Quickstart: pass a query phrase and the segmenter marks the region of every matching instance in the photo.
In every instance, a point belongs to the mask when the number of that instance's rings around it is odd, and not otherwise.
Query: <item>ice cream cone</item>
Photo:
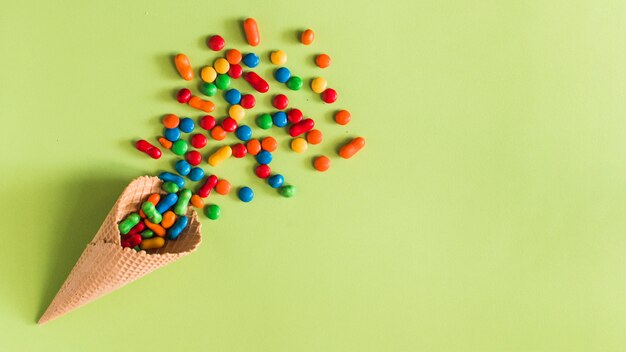
[[[196,212],[192,209],[188,209],[189,224],[177,240],[167,241],[164,247],[157,250],[135,252],[133,248],[122,248],[120,241],[120,235],[117,224],[130,213],[138,210],[142,202],[152,193],[164,193],[160,188],[162,181],[155,177],[142,176],[131,182],[120,196],[97,232],[80,257],[55,297],[39,320],[39,324],[46,323],[144,276],[154,270],[173,262],[194,251],[201,242],[201,227]]]

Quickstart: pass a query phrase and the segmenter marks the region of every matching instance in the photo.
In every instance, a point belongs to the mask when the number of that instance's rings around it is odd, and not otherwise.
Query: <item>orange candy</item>
[[[277,141],[272,137],[266,137],[262,140],[261,145],[262,149],[271,153],[272,152],[274,152],[277,148]]]
[[[330,160],[328,157],[324,156],[319,156],[314,159],[314,160],[313,164],[315,169],[321,172],[323,172],[329,169],[330,165]]]
[[[173,211],[169,210],[164,213],[162,217],[162,220],[160,224],[163,228],[167,229],[174,225],[174,224],[176,220],[176,215]]]
[[[315,145],[321,143],[323,139],[323,135],[322,132],[316,129],[312,129],[314,130],[309,131],[306,136],[306,139],[310,144]]]
[[[309,45],[314,41],[315,35],[313,31],[314,30],[308,29],[304,31],[303,31],[301,35],[301,42],[305,45]]]
[[[316,65],[321,68],[327,68],[331,63],[331,59],[329,55],[325,54],[319,54],[321,55],[317,55],[315,59]]]
[[[225,179],[220,179],[217,183],[214,189],[218,194],[222,195],[226,195],[230,192],[231,188],[231,184]]]
[[[254,156],[258,154],[261,150],[261,144],[258,140],[254,139],[252,139],[248,141],[246,145],[247,153]]]
[[[226,138],[227,133],[226,132],[220,125],[216,126],[211,130],[211,137],[215,140],[220,141]]]
[[[144,222],[147,227],[154,232],[157,236],[164,237],[166,233],[166,231],[161,225],[152,223],[148,219],[144,219]]]
[[[193,72],[189,59],[186,55],[181,53],[181,54],[176,55],[175,60],[175,65],[177,70],[182,78],[188,81],[192,80],[194,75]]]
[[[196,96],[192,96],[188,102],[188,105],[196,109],[209,113],[213,112],[215,108],[215,106],[213,102],[208,100],[204,100]]]
[[[190,203],[195,207],[199,209],[203,208],[204,206],[204,202],[202,198],[199,195],[195,194],[191,196]]]
[[[247,42],[252,46],[257,46],[260,42],[260,37],[257,23],[256,23],[255,19],[251,18],[248,18],[244,21],[243,26]]]
[[[349,123],[351,120],[351,115],[349,111],[345,110],[341,110],[337,112],[336,111],[335,118],[334,116],[336,123],[337,123],[341,125],[345,125]]]
[[[236,49],[231,49],[227,51],[225,55],[227,60],[231,65],[238,64],[240,63],[242,59],[242,55],[240,51]]]
[[[365,139],[361,137],[357,137],[349,142],[340,149],[339,154],[342,158],[346,159],[350,158],[365,146]]]
[[[180,121],[179,117],[173,114],[166,114],[163,119],[163,123],[164,127],[169,128],[174,128],[178,127]]]
[[[171,149],[173,142],[170,141],[163,137],[159,137],[158,140],[161,145],[165,148],[167,149]]]
[[[149,196],[147,201],[155,205],[156,206],[159,202],[161,197],[160,194],[156,193],[153,194]]]

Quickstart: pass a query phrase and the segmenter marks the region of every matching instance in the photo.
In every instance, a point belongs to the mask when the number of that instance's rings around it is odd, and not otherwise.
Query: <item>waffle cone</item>
[[[194,251],[201,242],[201,227],[196,212],[190,208],[188,212],[189,224],[177,240],[167,241],[165,246],[157,250],[143,251],[137,252],[131,248],[122,248],[120,240],[120,235],[117,224],[130,213],[138,210],[142,202],[152,193],[165,193],[160,189],[161,181],[155,177],[142,176],[131,182],[121,194],[92,240],[85,249],[55,297],[39,320],[39,325],[48,322],[136,280],[161,267],[173,262]]]

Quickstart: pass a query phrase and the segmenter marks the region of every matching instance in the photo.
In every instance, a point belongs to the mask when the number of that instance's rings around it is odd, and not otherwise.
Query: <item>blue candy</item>
[[[180,160],[175,164],[175,168],[178,173],[183,176],[185,176],[189,174],[191,170],[191,165],[185,160]]]
[[[272,160],[272,155],[270,152],[263,150],[264,151],[260,151],[256,156],[256,159],[258,163],[263,165],[268,164],[270,164]]]
[[[187,226],[189,221],[187,217],[188,216],[180,216],[174,224],[168,231],[167,236],[168,239],[173,240],[177,239],[181,233]]]
[[[169,181],[175,183],[176,183],[179,188],[183,188],[185,184],[185,180],[181,177],[172,173],[168,172],[162,172],[159,176],[160,179],[164,181]]]
[[[281,83],[286,83],[289,79],[291,76],[290,70],[289,69],[285,67],[280,67],[282,68],[279,68],[275,71],[274,76],[277,81]]]
[[[260,57],[253,53],[249,53],[245,55],[244,55],[242,59],[243,63],[247,66],[251,68],[258,66],[260,62]]]
[[[168,140],[172,142],[174,142],[180,139],[180,130],[177,128],[171,128],[173,129],[166,128],[164,133],[164,137]]]
[[[240,103],[242,95],[241,94],[237,89],[231,89],[225,92],[225,99],[228,103],[233,105],[238,104]]]
[[[156,210],[160,213],[162,214],[169,210],[178,200],[178,195],[174,193],[170,193],[163,197],[160,201],[156,206]]]
[[[181,119],[178,127],[182,132],[189,133],[193,131],[195,127],[194,121],[190,118],[189,117],[185,117]]]
[[[281,174],[277,174],[268,178],[268,184],[273,188],[277,188],[281,187],[284,183],[284,178]]]
[[[251,139],[252,135],[252,130],[249,126],[245,125],[241,125],[236,129],[235,133],[237,137],[238,138],[243,141],[247,141]]]
[[[245,202],[249,202],[253,199],[254,195],[254,193],[252,189],[248,187],[243,187],[239,190],[238,195],[241,201]]]
[[[188,177],[190,180],[195,182],[198,181],[203,178],[205,174],[203,169],[199,167],[194,167],[190,172],[188,175]]]
[[[284,127],[288,124],[288,119],[286,113],[282,111],[280,111],[275,113],[272,117],[273,124],[278,127]]]

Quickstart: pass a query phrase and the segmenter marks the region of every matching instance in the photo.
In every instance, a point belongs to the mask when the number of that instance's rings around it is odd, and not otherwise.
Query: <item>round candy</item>
[[[260,164],[267,165],[265,164],[270,164],[272,160],[272,155],[270,152],[263,150],[264,151],[260,151],[256,156],[256,161]]]
[[[220,179],[217,183],[215,187],[215,191],[219,194],[222,195],[226,195],[230,192],[231,188],[231,185],[228,180],[224,179]]]
[[[244,55],[242,60],[243,62],[247,67],[254,68],[259,65],[260,61],[260,60],[259,56],[253,53],[249,53],[245,55]]]
[[[329,55],[325,54],[321,54],[316,56],[315,61],[316,65],[321,68],[327,68],[331,63],[331,59]]]
[[[247,150],[245,145],[241,143],[237,143],[231,147],[232,151],[232,156],[236,158],[243,158],[247,154]]]
[[[242,126],[239,126],[235,132],[235,133],[237,137],[238,138],[243,141],[249,141],[252,135],[252,130],[249,126],[245,125],[240,125]]]
[[[186,103],[191,99],[192,95],[192,94],[190,90],[186,88],[181,88],[177,93],[177,101],[182,104]]]
[[[284,181],[284,177],[280,174],[276,174],[268,178],[268,184],[273,188],[278,188],[283,185]]]
[[[231,64],[229,69],[227,73],[228,75],[229,76],[234,79],[237,79],[241,77],[243,73],[243,68],[238,64]]]
[[[314,168],[319,171],[323,172],[329,169],[330,165],[330,160],[328,157],[324,156],[319,156],[314,159],[313,164]]]
[[[228,103],[232,105],[239,104],[242,96],[238,89],[231,89],[227,91],[226,90],[225,96],[224,94],[225,99]]]
[[[320,94],[323,101],[329,104],[334,103],[337,99],[337,93],[334,89],[330,88],[329,88]]]
[[[231,65],[239,64],[241,62],[242,56],[241,52],[239,50],[235,49],[230,49],[225,53],[226,58]]]
[[[255,169],[255,174],[260,178],[264,179],[269,177],[271,173],[271,170],[269,166],[265,164],[261,164],[263,165],[258,165]]]
[[[272,116],[266,113],[265,114],[259,115],[256,120],[256,124],[262,129],[266,130],[272,127],[273,123],[272,120]]]
[[[321,131],[320,131],[316,129],[309,131],[306,136],[306,139],[310,144],[315,145],[321,143],[323,139],[323,135]]]
[[[202,160],[202,156],[201,155],[198,151],[192,150],[193,151],[188,151],[185,155],[185,159],[187,160],[190,165],[196,166],[200,164]]]
[[[279,110],[283,110],[287,107],[289,102],[287,96],[283,94],[277,94],[273,99],[273,103],[272,101],[273,106]]]
[[[237,129],[238,125],[236,121],[232,118],[231,117],[227,117],[222,121],[221,125],[224,131],[229,132],[233,132]]]
[[[282,186],[279,190],[279,192],[282,196],[286,198],[290,198],[294,196],[296,191],[296,190],[295,186],[291,185],[284,185],[286,186]]]
[[[215,70],[218,74],[224,74],[228,73],[230,66],[229,62],[224,58],[217,58],[214,62],[213,66]]]
[[[275,71],[274,76],[277,81],[281,83],[285,83],[286,82],[290,79],[291,75],[289,69],[285,67],[280,67],[282,68],[279,68]]]
[[[220,141],[226,138],[226,136],[227,132],[221,127],[223,126],[215,126],[211,131],[211,137],[215,140]]]
[[[201,180],[204,176],[205,174],[203,169],[199,167],[193,167],[188,175],[188,178],[192,181],[197,181]]]
[[[237,121],[241,120],[245,115],[245,109],[240,105],[232,105],[229,109],[228,114],[229,112],[229,116]]]
[[[261,145],[262,149],[269,152],[274,152],[277,148],[278,145],[276,140],[273,137],[269,136],[267,137],[266,137],[262,140]]]
[[[280,50],[279,50],[272,52],[270,55],[270,61],[275,65],[284,65],[287,61],[287,55],[284,51]]]
[[[244,202],[249,202],[253,199],[254,195],[254,193],[252,189],[248,187],[243,187],[239,189],[238,195],[240,200]]]
[[[178,126],[180,121],[179,117],[173,114],[169,114],[164,116],[163,121],[163,125],[167,128],[171,129],[179,127]]]
[[[200,127],[208,131],[212,129],[216,125],[216,121],[214,117],[209,115],[206,115],[202,117],[199,123]]]
[[[278,127],[285,127],[289,121],[285,112],[279,111],[280,112],[276,112],[272,117],[272,123]]]
[[[225,41],[221,36],[217,35],[213,35],[207,40],[207,44],[210,49],[214,51],[219,51],[223,49],[225,45]]]
[[[305,139],[300,137],[292,140],[291,144],[291,148],[294,152],[298,153],[302,153],[306,151],[308,147],[308,145]]]
[[[315,35],[314,34],[313,30],[309,29],[306,30],[301,33],[301,42],[305,45],[310,45],[314,40]]]
[[[292,90],[299,90],[302,88],[303,84],[303,82],[301,78],[297,76],[294,76],[290,77],[286,84],[287,84],[287,87]]]
[[[203,81],[207,83],[211,83],[215,81],[217,74],[216,70],[211,66],[207,66],[203,67],[200,74]]]
[[[203,94],[210,97],[215,95],[217,92],[217,86],[213,83],[209,83],[203,82],[200,86],[199,91]]]
[[[180,119],[180,123],[178,127],[181,131],[185,133],[189,133],[193,131],[195,127],[195,125],[192,119],[188,117],[187,117]]]
[[[256,101],[255,97],[251,94],[244,94],[241,99],[240,103],[239,104],[245,109],[250,109],[254,107],[256,103]]]
[[[171,149],[174,154],[181,156],[185,154],[186,153],[188,149],[188,145],[186,141],[180,139],[176,141],[173,144]]]
[[[215,204],[210,204],[212,205],[207,206],[205,210],[205,213],[208,218],[212,220],[216,220],[220,217],[221,213],[221,210],[219,206]]]
[[[297,109],[290,109],[287,113],[287,118],[289,122],[293,123],[297,123],[301,121],[303,117],[303,114],[301,110]]]
[[[226,90],[229,87],[231,80],[229,76],[224,74],[221,74],[217,76],[214,83],[218,89],[222,90]]]
[[[246,147],[248,154],[255,156],[261,151],[261,144],[258,140],[254,139],[250,139],[246,144]]]
[[[327,87],[327,82],[324,78],[318,77],[311,81],[311,87],[312,91],[319,94],[323,92]]]
[[[172,142],[174,142],[180,139],[180,130],[177,128],[166,128],[164,132],[164,137],[168,140]]]
[[[345,125],[349,123],[351,120],[351,114],[346,110],[341,110],[337,112],[336,111],[334,118],[336,122],[337,123],[341,125]]]
[[[176,162],[175,167],[176,171],[181,175],[184,176],[188,175],[191,170],[191,166],[190,163],[185,160],[178,160],[180,161]]]

